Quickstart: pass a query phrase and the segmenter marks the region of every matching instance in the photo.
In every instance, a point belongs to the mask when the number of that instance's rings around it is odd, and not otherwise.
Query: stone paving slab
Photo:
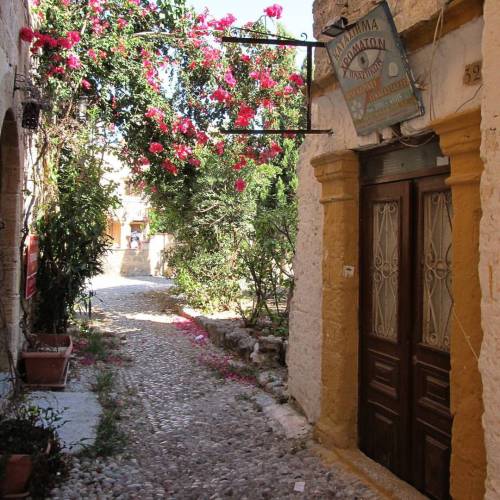
[[[81,451],[85,445],[93,445],[96,435],[96,430],[102,410],[95,393],[86,391],[80,392],[36,391],[29,394],[29,400],[34,404],[45,409],[52,408],[61,412],[63,425],[58,430],[59,435],[65,445],[65,449],[73,453],[77,453]]]
[[[127,339],[123,347],[124,354],[134,360],[131,364],[117,369],[118,386],[113,390],[126,401],[122,413],[121,427],[129,436],[129,443],[123,455],[98,460],[82,459],[75,462],[68,481],[52,492],[52,499],[214,499],[234,498],[239,500],[274,499],[377,499],[379,495],[338,464],[326,467],[309,447],[307,438],[288,439],[283,433],[275,430],[275,421],[270,414],[273,403],[262,406],[264,393],[254,385],[238,381],[222,379],[206,360],[222,359],[227,354],[207,342],[198,343],[184,331],[175,327],[177,317],[162,310],[163,294],[167,292],[168,282],[149,278],[143,282],[130,279],[101,284],[96,305],[105,329]]]

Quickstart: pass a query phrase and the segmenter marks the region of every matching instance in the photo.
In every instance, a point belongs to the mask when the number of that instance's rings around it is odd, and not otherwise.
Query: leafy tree
[[[99,136],[87,134],[88,145],[97,140],[115,149],[122,160],[130,165],[138,187],[150,196],[161,224],[174,233],[179,244],[172,257],[178,271],[178,282],[194,301],[206,306],[226,306],[241,298],[242,292],[253,294],[255,301],[247,320],[253,323],[264,310],[270,313],[270,302],[278,310],[292,283],[291,265],[296,219],[294,167],[302,137],[221,135],[220,128],[298,128],[304,124],[304,80],[295,67],[295,49],[286,45],[221,45],[220,37],[234,25],[236,18],[230,14],[217,20],[206,11],[196,14],[180,0],[161,0],[154,3],[144,0],[39,0],[35,12],[41,21],[38,32],[25,27],[20,34],[37,59],[38,83],[53,102],[52,112],[45,114],[41,139],[50,146],[44,160],[48,179],[52,179],[38,229],[47,233],[46,241],[54,242],[59,226],[66,226],[66,237],[78,233],[75,241],[84,234],[65,217],[49,219],[64,206],[64,176],[77,194],[80,187],[70,181],[86,149],[72,146],[75,137],[81,137],[89,119]],[[265,16],[246,26],[256,32],[255,36],[268,37],[267,22],[281,17],[281,7],[274,5],[265,10]],[[59,254],[70,274],[76,269],[68,255]],[[99,270],[89,264],[87,277]],[[97,201],[101,215],[108,209]],[[71,288],[78,280],[71,280],[63,285]],[[282,35],[286,34],[280,25],[274,28]],[[73,304],[65,296],[65,309]]]

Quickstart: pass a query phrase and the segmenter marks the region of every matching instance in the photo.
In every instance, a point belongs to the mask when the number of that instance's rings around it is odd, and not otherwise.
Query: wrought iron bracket
[[[306,62],[306,103],[307,107],[306,124],[306,129],[221,129],[221,133],[226,134],[256,135],[289,134],[333,134],[332,129],[312,129],[311,95],[312,91],[312,52],[313,48],[325,48],[325,43],[317,41],[300,40],[294,39],[279,35],[271,35],[276,38],[261,38],[253,36],[246,37],[242,36],[223,36],[220,40],[224,43],[229,43],[259,45],[275,45],[284,46],[305,47],[307,51]],[[254,34],[261,33],[256,31],[242,28],[236,28],[240,32],[247,32]]]
[[[23,110],[22,111],[22,120],[21,124],[23,128],[31,130],[36,130],[39,122],[40,110],[50,110],[50,102],[42,97],[40,90],[34,85],[29,77],[23,74],[18,73],[16,68],[14,82],[13,94],[17,91],[25,92],[25,100],[22,101]]]
[[[31,81],[26,75],[18,73],[16,68],[14,80],[14,86],[13,93],[19,90],[26,93],[29,98],[40,99],[40,91]]]

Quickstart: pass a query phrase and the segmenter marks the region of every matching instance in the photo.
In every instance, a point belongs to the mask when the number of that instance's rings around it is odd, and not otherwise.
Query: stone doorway
[[[373,165],[369,157],[362,164],[361,183],[368,176],[368,183],[361,188],[361,211],[360,384],[359,433],[361,450],[433,499],[449,499],[449,468],[451,449],[450,378],[450,358],[449,354],[452,310],[452,208],[451,193],[445,182],[446,175],[426,175],[445,168],[436,167],[436,159],[440,152],[436,142],[421,150],[397,150],[374,158]],[[389,182],[380,173],[391,163],[397,164],[400,180]],[[428,162],[421,171],[414,171],[414,166]]]
[[[479,223],[481,216],[479,184],[483,167],[479,152],[481,113],[477,108],[441,119],[431,124],[438,136],[441,153],[449,158],[450,174],[445,183],[451,189],[453,205],[452,235],[453,257],[452,268],[453,278],[452,289],[454,308],[451,326],[450,412],[452,416],[450,472],[450,493],[453,498],[483,498],[486,466],[483,430],[481,420],[483,414],[482,383],[478,367],[478,359],[482,338],[480,306],[481,295],[478,272],[479,254]],[[311,161],[316,177],[321,184],[321,199],[324,213],[322,263],[322,345],[321,376],[321,413],[315,427],[315,435],[322,444],[335,450],[349,449],[355,450],[360,446],[358,428],[359,404],[358,392],[359,384],[359,259],[360,155],[349,149],[315,156]],[[355,462],[346,458],[353,467]]]

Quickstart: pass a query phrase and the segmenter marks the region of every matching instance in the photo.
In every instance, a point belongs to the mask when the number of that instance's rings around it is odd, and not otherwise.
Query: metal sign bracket
[[[271,35],[275,38],[262,38],[254,36],[245,37],[243,36],[223,36],[221,39],[223,43],[249,44],[256,45],[275,45],[284,46],[305,47],[307,51],[306,64],[306,102],[307,106],[306,125],[306,129],[221,129],[221,133],[226,134],[259,135],[305,134],[333,134],[333,129],[312,129],[311,97],[312,85],[312,49],[320,47],[325,49],[325,43],[316,41],[299,40],[279,35]],[[235,28],[239,32],[247,32],[251,34],[267,34],[248,29],[240,28]]]

